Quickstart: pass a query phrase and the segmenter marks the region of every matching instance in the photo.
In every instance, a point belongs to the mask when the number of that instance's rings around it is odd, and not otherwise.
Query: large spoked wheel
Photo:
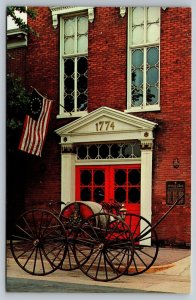
[[[157,257],[159,248],[158,238],[156,231],[152,227],[151,223],[143,217],[139,215],[133,214],[127,211],[125,221],[129,226],[131,230],[134,241],[134,255],[131,264],[127,270],[126,274],[131,276],[140,274],[148,270],[154,263]]]
[[[84,202],[79,201],[71,203],[70,203],[62,210],[60,218],[64,226],[66,232],[68,243],[68,248],[66,254],[66,255],[61,266],[60,267],[61,270],[68,271],[74,270],[78,268],[73,252],[73,246],[75,239],[76,230],[85,219],[93,215],[93,211],[91,207],[86,203]],[[92,202],[91,205],[93,205]]]
[[[67,249],[66,234],[64,230],[63,226],[59,219],[52,213],[48,211],[41,209],[33,209],[25,212],[21,215],[14,227],[10,242],[11,251],[15,260],[20,267],[25,271],[30,274],[35,275],[46,275],[51,273],[55,271],[61,265],[64,258],[66,254]]]
[[[131,232],[127,224],[121,219],[114,215],[106,213],[100,213],[92,216],[83,221],[78,230],[75,241],[73,250],[77,264],[83,273],[94,280],[99,281],[108,281],[116,279],[125,273],[131,263],[133,255],[133,242]]]

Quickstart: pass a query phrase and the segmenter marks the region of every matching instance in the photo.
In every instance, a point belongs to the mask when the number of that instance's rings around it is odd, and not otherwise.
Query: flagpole
[[[59,107],[60,105],[63,109],[64,107],[65,112],[66,111],[65,107],[61,104],[59,102]],[[69,113],[72,117],[72,113],[70,112]]]

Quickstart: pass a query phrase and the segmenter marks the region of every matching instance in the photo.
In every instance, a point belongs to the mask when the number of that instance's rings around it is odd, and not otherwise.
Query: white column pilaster
[[[146,142],[141,142],[141,200],[140,215],[147,219],[151,224],[152,210],[152,145],[153,145],[152,141],[148,142],[144,141]],[[143,230],[145,225],[141,223],[141,231]]]
[[[61,201],[66,202],[74,202],[75,200],[75,153],[62,153],[61,158]]]

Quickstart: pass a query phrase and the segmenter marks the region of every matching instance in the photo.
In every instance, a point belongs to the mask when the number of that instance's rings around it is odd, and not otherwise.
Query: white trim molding
[[[7,49],[11,49],[15,48],[26,47],[27,45],[27,33],[18,29],[7,30]]]
[[[77,13],[85,11],[88,11],[88,18],[91,23],[94,21],[94,7],[81,7],[69,6],[65,6],[59,7],[53,6],[51,7],[50,8],[52,13],[52,17],[53,27],[56,29],[58,25],[58,17],[59,15],[63,15]]]
[[[141,147],[141,158],[137,158],[136,162],[141,164],[141,214],[151,222],[152,206],[152,166],[153,144],[153,130],[157,124],[153,122],[107,107],[101,107],[96,110],[83,117],[72,122],[54,131],[60,136],[61,140],[60,144],[62,149],[61,158],[62,163],[61,178],[61,197],[62,201],[75,201],[75,168],[78,164],[76,154],[74,149],[77,144],[92,143],[104,143],[121,142],[135,140],[140,141]],[[84,164],[100,165],[113,164],[132,164],[136,161],[119,160],[105,161],[102,159],[96,159],[96,161],[84,161]],[[78,163],[81,165],[82,161]]]

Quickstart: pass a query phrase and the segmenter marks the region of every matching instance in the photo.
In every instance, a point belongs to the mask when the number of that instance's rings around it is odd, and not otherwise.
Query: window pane
[[[87,110],[87,96],[83,94],[79,94],[81,95],[78,95],[77,100],[77,111],[83,111]]]
[[[158,102],[158,88],[156,87],[148,87],[147,90],[147,104],[152,105],[157,104]]]
[[[114,158],[118,158],[120,154],[120,146],[117,144],[113,144],[111,147],[110,152],[111,150],[111,156]]]
[[[132,150],[133,148],[131,144],[127,144],[126,146],[126,144],[122,146],[122,153],[123,157],[128,158],[132,156]]]
[[[74,90],[74,82],[73,78],[69,77],[67,78],[66,78],[64,82],[65,86],[65,93],[67,94],[71,94]]]
[[[88,21],[87,17],[82,17],[78,18],[78,33],[79,35],[86,34],[88,31]]]
[[[126,199],[126,190],[123,188],[118,188],[116,189],[114,195],[115,193],[114,197],[115,195],[115,200],[120,203],[123,203]]]
[[[148,49],[147,54],[147,60],[148,64],[152,66],[153,65],[157,64],[159,60],[159,49],[156,47],[152,47]]]
[[[78,53],[84,53],[88,52],[88,37],[84,35],[83,35],[79,37],[78,38]]]
[[[91,199],[91,189],[89,188],[83,188],[81,191],[81,200],[84,201],[90,201]]]
[[[78,158],[79,159],[85,159],[87,156],[87,147],[82,145],[78,147],[78,152],[77,150]]]
[[[148,23],[153,23],[158,21],[160,17],[160,7],[149,7],[147,13]]]
[[[144,20],[144,8],[142,7],[137,7],[133,9],[132,20],[133,25],[138,25],[143,24]]]
[[[96,170],[94,173],[94,183],[97,185],[103,185],[105,181],[105,176],[104,171],[100,170]]]
[[[126,171],[124,170],[120,170],[120,169],[116,171],[115,176],[115,184],[120,185],[122,185],[126,183]]]
[[[159,41],[160,31],[159,24],[151,24],[148,26],[147,33],[147,42],[157,42]]]
[[[74,61],[71,59],[66,59],[64,63],[64,100],[65,98],[64,106],[66,111],[69,112],[73,111],[74,107],[74,96],[73,98],[74,90]]]
[[[151,84],[149,85],[155,85],[153,84],[157,83],[158,79],[158,69],[154,67],[150,68],[147,72],[147,83]]]
[[[141,49],[137,49],[133,51],[132,54],[132,65],[136,68],[140,68],[143,64],[143,51]]]
[[[81,176],[81,183],[84,185],[88,185],[90,184],[92,180],[92,176],[91,171],[87,170],[83,170],[85,171],[82,171]]]
[[[138,203],[140,200],[140,193],[139,189],[135,188],[131,188],[128,193],[128,200],[129,198],[128,202],[131,203]]]
[[[78,81],[78,90],[80,93],[84,93],[84,92],[87,88],[87,79],[84,75],[80,75],[82,76],[79,76]]]
[[[135,143],[133,146],[133,157],[141,157],[141,148],[139,143]]]
[[[109,149],[108,145],[103,144],[103,145],[100,146],[99,151],[100,158],[104,159],[108,157],[109,153]]]
[[[142,44],[144,41],[144,30],[143,26],[138,26],[134,28],[133,27],[132,38],[132,43],[135,44]]]
[[[66,76],[70,76],[74,74],[74,60],[72,59],[66,59],[64,65],[64,71]]]
[[[93,194],[95,202],[100,203],[103,201],[105,196],[104,195],[104,189],[102,188],[95,188],[94,193],[93,192],[94,196]]]
[[[135,106],[140,106],[143,102],[143,72],[139,69],[135,69],[137,70],[132,71],[132,105]]]
[[[67,112],[70,112],[74,110],[74,97],[71,95],[67,95],[66,97],[65,95],[64,102],[64,107]]]
[[[72,38],[67,38],[65,39],[65,43],[64,47],[66,48],[64,48],[65,54],[70,54],[74,53],[74,39]]]
[[[140,183],[140,172],[138,170],[134,169],[130,171],[128,176],[129,182],[130,184],[135,185]]]
[[[65,36],[70,37],[70,36],[74,36],[75,26],[75,19],[70,19],[66,21],[65,22]]]
[[[85,74],[87,71],[88,66],[88,62],[86,57],[80,57],[78,60],[78,72],[81,74]]]
[[[91,159],[95,159],[97,157],[98,153],[98,149],[96,145],[93,145],[89,147],[89,156]]]

